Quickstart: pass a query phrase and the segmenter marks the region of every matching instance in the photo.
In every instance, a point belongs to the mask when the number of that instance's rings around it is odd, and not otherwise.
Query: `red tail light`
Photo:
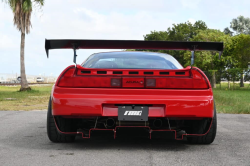
[[[191,72],[192,73],[191,77],[171,77],[163,77],[165,78],[160,77],[146,78],[146,88],[157,88],[176,89],[206,89],[208,88],[208,84],[206,80],[202,74],[197,70],[196,69],[192,69]]]
[[[58,85],[59,86],[64,87],[68,87],[73,86],[73,83],[72,79],[74,75],[75,70],[76,69],[72,67],[65,71],[64,73],[60,78]]]
[[[58,83],[58,86],[63,87],[90,87],[88,88],[101,87],[121,87],[121,78],[119,77],[115,77],[97,76],[78,76],[74,74],[75,72],[75,68],[69,68],[61,77]]]
[[[76,75],[75,67],[71,67],[66,70],[62,75],[59,80],[57,85],[60,87],[68,87],[91,88],[122,88],[120,87],[127,88],[144,88],[167,89],[208,89],[208,84],[207,79],[201,74],[202,73],[195,68],[191,69],[191,73],[189,76],[177,77],[164,77],[156,76],[158,77],[151,76],[141,77],[143,76],[137,77],[124,77],[120,76],[100,75],[102,76],[94,75]]]
[[[192,69],[191,72],[192,72],[193,82],[193,88],[198,89],[204,89],[208,88],[208,83],[206,79],[198,70],[194,69]]]

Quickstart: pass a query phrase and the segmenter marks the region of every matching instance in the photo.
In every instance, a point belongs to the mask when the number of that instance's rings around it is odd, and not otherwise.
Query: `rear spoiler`
[[[45,48],[47,56],[48,58],[49,56],[49,50],[52,49],[74,49],[74,63],[76,59],[76,49],[139,49],[160,50],[182,50],[199,51],[203,50],[212,51],[220,51],[220,57],[223,51],[223,42],[188,42],[166,41],[154,41],[132,40],[90,40],[82,39],[78,40],[58,39],[49,40],[45,39]]]

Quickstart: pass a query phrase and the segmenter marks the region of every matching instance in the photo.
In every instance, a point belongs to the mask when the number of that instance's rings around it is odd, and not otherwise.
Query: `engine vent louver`
[[[81,71],[81,73],[86,74],[90,74],[92,72],[90,71]]]
[[[169,72],[160,72],[160,75],[169,75]]]
[[[144,74],[153,75],[155,73],[153,72],[144,72]]]
[[[123,72],[121,71],[113,71],[113,74],[123,74]]]
[[[129,74],[138,74],[140,72],[134,71],[130,71]]]
[[[107,74],[107,71],[97,71],[97,74]]]
[[[185,72],[175,72],[176,75],[185,75]]]

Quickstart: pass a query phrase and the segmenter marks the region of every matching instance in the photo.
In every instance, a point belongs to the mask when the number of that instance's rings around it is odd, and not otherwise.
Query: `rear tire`
[[[214,104],[214,116],[212,120],[212,125],[211,122],[211,121],[207,119],[206,120],[198,121],[198,122],[193,124],[191,133],[198,134],[204,134],[206,132],[210,125],[211,124],[211,127],[209,131],[206,135],[202,136],[195,136],[187,137],[187,141],[192,144],[211,144],[214,140],[216,135],[217,127],[217,121],[216,108]]]
[[[54,118],[52,115],[51,104],[51,98],[50,98],[48,106],[47,119],[47,134],[50,141],[57,143],[62,142],[60,143],[73,142],[75,139],[75,135],[71,135],[59,134],[56,127],[55,123]],[[60,126],[63,131],[65,131],[64,129],[68,128],[70,124],[67,124],[67,121],[62,120],[60,121],[61,125],[62,126]]]

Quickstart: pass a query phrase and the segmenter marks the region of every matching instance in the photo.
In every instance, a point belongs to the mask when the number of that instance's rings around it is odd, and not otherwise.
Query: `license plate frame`
[[[147,106],[118,106],[118,120],[121,121],[148,121],[148,117],[149,107]]]

